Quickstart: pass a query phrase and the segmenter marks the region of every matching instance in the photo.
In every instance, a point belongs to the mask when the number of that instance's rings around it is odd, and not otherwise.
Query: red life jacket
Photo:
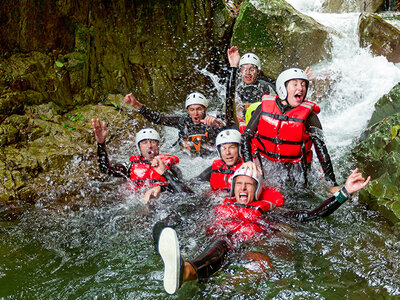
[[[215,233],[218,229],[222,229],[229,236],[235,235],[237,239],[246,240],[253,236],[254,234],[262,232],[266,230],[265,223],[259,222],[262,220],[261,216],[267,211],[271,210],[276,207],[283,205],[284,201],[283,195],[279,192],[273,189],[265,189],[264,188],[259,200],[246,205],[242,204],[236,202],[235,198],[226,198],[223,203],[217,206],[215,210],[216,216],[216,220],[211,227],[207,229],[207,233]]]
[[[218,159],[213,161],[212,167],[212,171],[210,180],[210,184],[213,190],[214,189],[226,189],[230,190],[232,182],[232,178],[235,171],[244,163],[241,159],[239,163],[238,163],[228,168],[228,166],[220,159]]]
[[[151,187],[163,185],[167,185],[168,183],[165,178],[152,168],[150,162],[140,155],[130,157],[131,164],[130,169],[130,179],[136,186],[138,188],[145,186],[149,186]],[[172,155],[160,154],[159,157],[164,163],[168,169],[179,162],[179,158]]]
[[[319,106],[313,102],[305,101],[297,107],[283,114],[278,107],[275,100],[267,99],[266,100],[263,95],[262,110],[258,127],[257,141],[256,145],[260,153],[270,160],[291,163],[297,163],[306,158],[306,163],[312,162],[312,142],[308,134],[305,129],[305,123],[311,112],[317,113],[321,112]]]

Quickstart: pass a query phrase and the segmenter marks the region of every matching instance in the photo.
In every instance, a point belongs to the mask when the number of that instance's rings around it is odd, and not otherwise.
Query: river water
[[[176,296],[167,296],[162,287],[162,262],[155,252],[151,239],[151,228],[156,221],[174,213],[180,221],[177,228],[183,254],[191,258],[210,241],[203,233],[209,218],[208,210],[222,199],[216,196],[199,199],[177,195],[173,197],[163,196],[152,208],[141,204],[138,195],[127,192],[123,181],[105,176],[99,178],[88,177],[87,186],[77,192],[73,181],[61,188],[43,196],[34,208],[26,212],[18,222],[4,222],[0,224],[0,298],[11,299],[148,299],[183,298],[264,299],[357,299],[398,298],[400,294],[400,238],[380,215],[358,203],[357,198],[345,204],[330,217],[315,222],[300,224],[271,215],[267,218],[274,232],[259,241],[243,245],[242,253],[254,252],[258,259],[251,260],[238,253],[230,257],[229,264],[206,283],[200,284],[194,282],[185,284]],[[293,6],[325,25],[335,29],[340,35],[332,35],[333,48],[332,59],[313,66],[315,75],[329,73],[334,80],[329,97],[321,102],[322,112],[320,116],[339,183],[354,166],[346,158],[354,140],[360,135],[372,113],[374,103],[400,80],[400,68],[381,57],[373,57],[368,50],[358,48],[357,29],[358,14],[323,14],[318,12],[321,1],[292,1]],[[178,153],[185,178],[192,178],[212,163],[212,159],[193,159]],[[119,145],[109,145],[113,160],[125,161],[134,147],[133,138]],[[304,195],[296,199],[295,206],[299,208],[312,208],[327,196],[323,189],[311,197]],[[164,129],[163,152],[175,153],[176,130]],[[68,177],[78,168],[97,169],[96,162],[83,160],[78,157],[64,172]],[[63,201],[58,195],[69,191],[74,201]],[[207,185],[194,185],[198,192],[208,191]]]

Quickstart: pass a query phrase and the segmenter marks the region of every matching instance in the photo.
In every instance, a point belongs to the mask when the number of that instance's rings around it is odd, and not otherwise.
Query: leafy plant
[[[71,130],[75,130],[75,128],[68,125],[69,124],[64,123],[64,127],[67,129]]]
[[[400,125],[396,125],[392,127],[391,132],[391,138],[392,140],[396,137],[398,136],[400,129]]]

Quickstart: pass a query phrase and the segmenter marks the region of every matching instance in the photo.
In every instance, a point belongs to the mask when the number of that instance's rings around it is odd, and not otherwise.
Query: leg
[[[231,249],[229,245],[226,241],[222,239],[218,239],[211,244],[198,256],[194,259],[189,261],[189,263],[196,273],[197,279],[200,281],[204,281],[206,280],[217,271],[219,270],[223,263],[225,259],[227,252]]]

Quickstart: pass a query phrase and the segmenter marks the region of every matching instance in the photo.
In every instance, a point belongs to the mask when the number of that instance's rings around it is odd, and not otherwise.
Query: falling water
[[[182,242],[182,251],[186,257],[191,257],[206,245],[208,238],[202,234],[208,218],[208,212],[221,197],[198,199],[187,197],[161,197],[157,204],[150,207],[142,204],[140,195],[128,191],[123,180],[102,176],[88,179],[86,187],[77,192],[73,181],[43,197],[33,209],[26,212],[19,222],[3,222],[0,226],[0,298],[13,299],[71,299],[163,299],[168,297],[162,287],[162,262],[155,252],[151,239],[151,228],[154,223],[174,212],[179,218],[178,234]],[[312,223],[298,224],[283,220],[270,220],[272,226],[280,232],[259,242],[246,245],[246,249],[269,257],[272,268],[263,268],[257,263],[233,255],[228,266],[205,284],[191,283],[185,284],[178,294],[179,298],[272,299],[319,298],[374,298],[400,295],[400,242],[387,222],[379,214],[354,201],[344,204],[332,217]],[[320,116],[329,150],[332,155],[335,169],[342,180],[352,166],[342,160],[365,127],[373,111],[374,103],[400,80],[400,68],[381,57],[374,57],[369,51],[358,47],[357,28],[358,14],[323,14],[319,12],[322,0],[291,0],[292,5],[338,33],[331,35],[333,44],[332,59],[313,66],[314,75],[329,74],[332,83],[330,95],[320,103],[322,110]],[[211,164],[212,159],[193,159],[179,152],[184,177],[191,178]],[[136,148],[132,137],[120,145],[110,143],[109,148],[111,159],[124,163]],[[162,151],[175,154],[178,150],[176,129],[162,129],[163,140]],[[97,163],[77,158],[65,171],[65,176],[72,176],[76,168],[97,169]],[[298,204],[305,208],[318,204],[321,198],[300,199]],[[223,95],[223,87],[218,84],[218,78],[214,78],[218,95]],[[207,185],[191,185],[200,191],[208,190]],[[75,201],[61,201],[60,194],[68,199],[73,193]]]

